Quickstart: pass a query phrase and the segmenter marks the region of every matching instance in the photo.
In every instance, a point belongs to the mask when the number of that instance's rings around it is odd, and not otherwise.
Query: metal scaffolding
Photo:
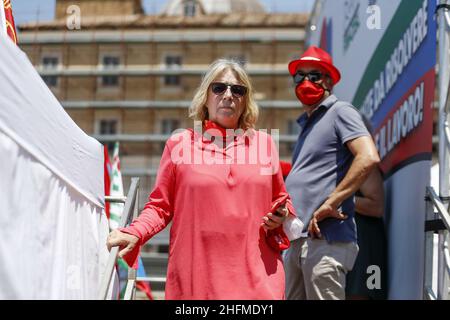
[[[439,189],[439,195],[438,196],[432,187],[427,187],[427,205],[425,227],[425,245],[424,288],[424,298],[432,300],[445,300],[449,299],[450,254],[449,253],[448,242],[450,226],[449,204],[450,196],[449,180],[450,168],[449,158],[450,154],[450,140],[449,117],[450,105],[449,76],[450,42],[449,38],[450,34],[450,4],[448,0],[440,0],[437,10],[438,28],[438,44],[439,66],[438,80],[439,100]],[[433,281],[437,281],[437,293],[433,287]],[[435,251],[435,233],[437,233],[437,247]],[[437,274],[433,272],[437,260]]]

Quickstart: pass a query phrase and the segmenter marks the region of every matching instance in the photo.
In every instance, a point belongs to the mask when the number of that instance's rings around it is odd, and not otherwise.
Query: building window
[[[181,56],[169,55],[165,57],[165,65],[167,70],[174,70],[179,69],[181,68],[182,60]],[[180,76],[178,75],[166,75],[164,78],[164,84],[167,86],[179,86],[180,84]]]
[[[187,17],[195,17],[196,13],[196,1],[192,0],[186,0],[184,3],[184,16]]]
[[[99,129],[99,133],[102,135],[113,135],[118,133],[118,120],[116,119],[102,119],[101,121],[100,119]]]
[[[98,128],[98,133],[101,135],[113,135],[118,134],[118,120],[116,119],[102,119],[99,121]],[[108,142],[104,144],[107,145],[109,155],[112,155],[114,148],[114,142]]]
[[[180,124],[178,119],[163,119],[161,125],[161,133],[165,135],[169,135],[173,133],[172,132],[179,128],[179,126]]]
[[[120,64],[120,59],[118,56],[112,55],[104,55],[102,58],[102,69],[105,70],[116,70],[119,68]],[[115,75],[104,75],[106,76],[102,76],[102,85],[106,87],[115,87],[119,85],[119,76]]]
[[[59,65],[59,58],[55,56],[44,56],[42,59],[42,69],[45,71],[53,71],[58,69]],[[54,88],[58,86],[58,76],[54,75],[44,75],[42,78],[49,88]]]

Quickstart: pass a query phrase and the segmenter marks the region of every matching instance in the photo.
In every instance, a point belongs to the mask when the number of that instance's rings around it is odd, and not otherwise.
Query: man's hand
[[[121,258],[133,250],[137,243],[138,243],[139,239],[138,237],[125,233],[121,232],[117,230],[113,230],[109,235],[107,239],[107,246],[109,251],[110,251],[112,247],[119,246],[120,246],[120,251],[118,255]]]
[[[264,221],[260,224],[266,231],[274,229],[282,225],[289,213],[286,207],[282,206],[277,209],[275,214],[269,213],[261,219]]]
[[[314,212],[311,220],[308,227],[308,232],[312,238],[321,238],[320,228],[319,228],[317,223],[327,218],[334,218],[343,220],[347,218],[347,216],[343,214],[329,204],[325,203]]]

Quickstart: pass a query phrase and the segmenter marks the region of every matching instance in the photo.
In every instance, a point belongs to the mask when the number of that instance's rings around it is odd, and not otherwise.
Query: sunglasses
[[[247,88],[245,86],[239,85],[235,85],[218,82],[213,82],[211,85],[211,89],[214,94],[219,95],[223,94],[229,87],[232,94],[232,95],[237,97],[241,97],[245,96],[247,92]]]
[[[294,76],[293,78],[295,83],[298,84],[302,82],[307,77],[312,82],[316,83],[320,81],[324,76],[325,75],[320,72],[316,71],[308,72],[310,73],[305,73],[298,71]]]

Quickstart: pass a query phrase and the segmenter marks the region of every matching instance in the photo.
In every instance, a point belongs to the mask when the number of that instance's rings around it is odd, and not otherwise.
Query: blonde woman
[[[253,90],[247,74],[237,62],[220,59],[211,65],[193,99],[189,114],[200,126],[200,130],[188,129],[173,135],[167,142],[162,156],[155,186],[140,216],[128,227],[111,233],[108,240],[108,247],[121,246],[120,255],[131,265],[135,263],[140,246],[165,227],[172,221],[166,289],[166,299],[284,299],[284,272],[278,242],[267,236],[272,230],[278,230],[287,216],[294,213],[286,192],[274,142],[268,134],[254,130],[258,115],[258,108],[253,98]],[[284,204],[277,209],[277,204]]]

